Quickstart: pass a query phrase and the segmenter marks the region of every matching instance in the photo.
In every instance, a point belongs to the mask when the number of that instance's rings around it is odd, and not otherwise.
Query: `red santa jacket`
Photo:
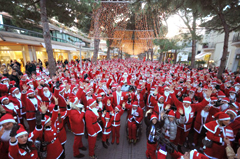
[[[49,97],[46,97],[43,92],[43,88],[41,87],[42,88],[38,88],[38,94],[41,98],[43,103],[44,101],[46,104],[47,105],[51,105],[49,104],[54,103],[54,100],[51,92]]]
[[[156,104],[153,110],[153,114],[157,116],[158,120],[161,121],[161,112],[163,112],[165,107],[165,104],[163,103],[159,103],[158,101],[157,106]]]
[[[187,117],[187,115],[184,108],[183,103],[178,100],[175,95],[176,94],[171,94],[172,98],[174,104],[177,108],[179,110],[180,107],[183,111],[185,115],[185,123],[183,124],[178,125],[178,127],[182,128],[186,132],[190,130],[193,123],[192,123],[193,121],[195,112],[197,112],[201,110],[208,104],[210,103],[204,99],[202,102],[194,104],[191,104],[190,108],[190,112],[189,113]],[[176,114],[176,118],[180,118],[180,115],[179,111],[177,111]]]
[[[128,109],[128,114],[127,119],[128,117],[128,122],[132,122],[134,121],[139,124],[141,123],[144,115],[143,114],[143,110],[139,107],[137,107],[136,112],[133,111],[132,106],[133,105],[126,104],[126,109]]]
[[[102,131],[102,129],[100,125],[97,121],[98,121],[98,112],[94,110],[91,107],[86,111],[85,116],[87,131],[89,136],[93,137],[98,134],[98,133]]]
[[[123,109],[119,110],[117,113],[114,109],[113,114],[111,114],[113,119],[112,122],[112,126],[116,127],[119,126],[120,126],[120,121],[121,117],[124,112],[124,111]]]
[[[22,97],[23,101],[22,102],[24,103],[26,111],[26,119],[29,120],[34,120],[35,118],[35,113],[37,110],[41,110],[39,108],[41,102],[38,97],[35,96],[33,99],[28,98],[26,94],[27,93],[22,93]]]
[[[8,91],[8,89],[7,85],[3,84],[0,83],[0,95],[3,96],[7,95]]]
[[[102,113],[101,119],[103,124],[103,128],[102,133],[106,135],[110,134],[111,133],[111,129],[113,118],[112,116],[108,122],[107,123],[104,117],[106,116],[103,114]]]
[[[125,102],[125,98],[126,92],[124,92],[120,91],[118,94],[116,90],[115,93],[114,91],[112,95],[113,95],[112,105],[114,109],[117,105],[122,105],[123,102]],[[118,101],[118,95],[119,97],[119,104]]]
[[[212,107],[209,110],[209,112],[205,112],[204,110],[198,111],[195,119],[194,126],[194,130],[199,133],[201,133],[202,128],[204,124],[209,122],[212,121],[213,121],[213,115],[219,111],[219,110]]]
[[[19,116],[21,120],[22,117],[21,116],[25,114],[26,114],[25,106],[23,102],[21,101],[23,101],[22,96],[23,98],[22,94],[20,99],[16,97],[13,97],[12,95],[8,97],[10,102],[14,103],[15,104],[19,107],[20,112]]]
[[[55,88],[54,95],[58,100],[58,103],[60,104],[58,104],[61,111],[65,111],[66,109],[66,101],[64,97],[64,95],[63,97],[60,93],[60,89]]]
[[[59,118],[58,115],[58,110],[54,110],[54,108],[52,114],[52,119],[51,119],[54,124],[54,126],[56,129],[57,133],[57,137],[59,140],[61,144],[62,145],[66,143],[67,139],[66,130],[64,125],[64,121],[65,119],[68,115],[70,110],[64,111],[65,112],[60,112],[61,121],[57,118]]]
[[[143,108],[145,106],[144,97],[146,90],[147,89],[143,89],[143,91],[142,89],[140,93],[135,92],[133,99],[133,101],[137,101],[140,107]]]
[[[83,117],[84,119],[84,114],[85,116],[84,112],[81,112],[77,110],[73,109],[71,110],[70,111],[68,116],[69,118],[69,120],[73,134],[78,135],[83,135],[84,133],[84,122],[85,124]]]

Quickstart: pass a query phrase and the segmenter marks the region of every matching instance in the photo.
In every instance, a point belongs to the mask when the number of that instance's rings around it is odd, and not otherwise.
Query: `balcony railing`
[[[215,43],[204,43],[203,45],[203,49],[211,48],[215,48]]]
[[[240,33],[236,33],[238,34],[234,34],[232,42],[234,43],[235,42],[240,42]]]
[[[24,35],[40,38],[43,38],[43,34],[42,33],[29,30],[13,26],[10,25],[0,24],[0,31],[12,32],[13,33]],[[71,41],[70,41],[60,38],[51,36],[51,40],[64,43],[69,43],[74,45],[76,43]]]

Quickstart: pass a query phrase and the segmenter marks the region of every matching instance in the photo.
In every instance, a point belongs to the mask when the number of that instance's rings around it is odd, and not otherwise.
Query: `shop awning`
[[[210,53],[203,52],[195,56],[196,61],[197,59],[201,59],[206,55],[212,54]]]
[[[76,51],[76,48],[72,47],[63,46],[57,45],[52,44],[52,49],[66,50],[72,51]],[[44,48],[46,48],[45,45],[45,43],[41,43]]]

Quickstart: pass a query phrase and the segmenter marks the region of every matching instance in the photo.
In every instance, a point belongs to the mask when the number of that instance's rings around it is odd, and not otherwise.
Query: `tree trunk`
[[[121,48],[121,52],[120,56],[121,60],[123,57],[123,53]]]
[[[107,50],[107,55],[106,60],[110,60],[110,49],[111,51],[110,45]]]
[[[56,71],[55,59],[54,61],[52,46],[51,41],[51,37],[49,27],[47,14],[46,5],[46,0],[40,0],[40,4],[41,20],[43,28],[43,34],[45,46],[48,56],[48,60],[49,65],[48,67],[51,78],[55,73]]]
[[[193,12],[193,20],[192,33],[191,31],[192,37],[192,51],[191,64],[191,68],[195,68],[195,61],[196,47],[196,36],[197,38],[196,31],[196,24],[197,16],[197,12]]]
[[[174,63],[175,65],[177,63],[176,59],[177,61],[177,50],[175,50],[174,59]]]
[[[225,34],[224,36],[224,40],[223,53],[221,58],[221,62],[219,68],[217,76],[218,79],[221,79],[222,75],[223,71],[224,72],[226,65],[227,58],[226,58],[228,54],[228,49],[229,33],[229,29],[227,25],[228,24],[225,24],[224,29]]]
[[[159,61],[160,62],[162,63],[163,52],[160,52]]]
[[[191,68],[195,68],[195,60],[196,46],[196,39],[194,38],[192,38],[192,51],[191,64]]]
[[[153,49],[150,49],[151,57],[151,61],[153,61]]]
[[[99,46],[100,40],[100,36],[99,38],[100,34],[99,25],[99,20],[101,11],[100,7],[98,10],[97,8],[97,11],[94,22],[94,38],[95,36],[94,41],[94,52],[92,60],[93,63],[96,63],[98,56]]]
[[[147,53],[147,62],[149,59],[149,51],[145,52]]]

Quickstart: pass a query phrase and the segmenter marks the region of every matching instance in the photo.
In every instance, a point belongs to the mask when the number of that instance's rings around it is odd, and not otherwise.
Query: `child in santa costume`
[[[107,149],[109,145],[108,139],[109,139],[111,131],[111,127],[113,119],[113,118],[112,116],[110,120],[110,114],[105,110],[102,115],[101,119],[103,124],[103,129],[102,134],[103,132],[102,137],[102,143],[103,147]]]
[[[114,110],[115,111],[112,111],[110,115],[111,115],[113,119],[112,124],[112,139],[111,144],[114,144],[115,140],[116,137],[116,141],[117,145],[119,144],[120,134],[120,121],[121,117],[124,112],[124,109],[119,105],[115,107]],[[123,105],[125,106],[125,102]]]

